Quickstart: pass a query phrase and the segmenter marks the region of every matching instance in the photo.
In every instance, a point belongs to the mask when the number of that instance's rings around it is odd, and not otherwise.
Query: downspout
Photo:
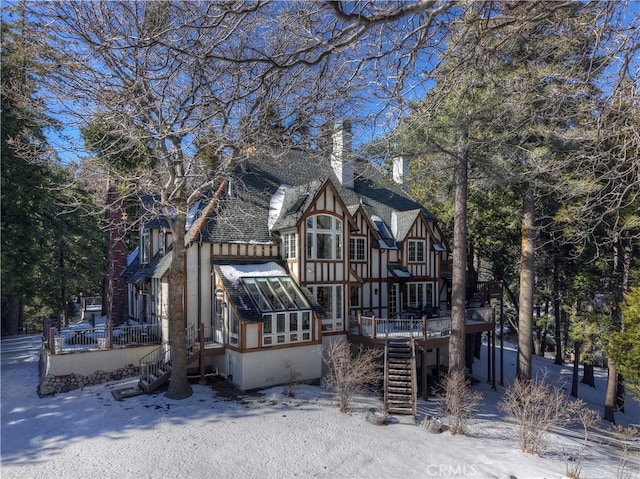
[[[201,326],[202,320],[201,322],[202,308],[201,302],[202,296],[202,289],[201,266],[201,249],[202,243],[199,241],[197,249],[197,328],[199,329]]]

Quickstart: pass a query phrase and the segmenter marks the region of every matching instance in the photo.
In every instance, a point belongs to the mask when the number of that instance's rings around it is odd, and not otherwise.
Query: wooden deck
[[[358,315],[357,322],[351,323],[348,334],[350,342],[383,348],[387,339],[394,339],[413,338],[416,343],[427,348],[447,346],[451,330],[451,316],[445,316],[430,318],[426,316],[419,317],[410,313],[399,313],[390,318],[378,318],[374,316],[368,316]],[[495,327],[492,308],[476,308],[466,310],[465,333],[469,334],[493,331]]]

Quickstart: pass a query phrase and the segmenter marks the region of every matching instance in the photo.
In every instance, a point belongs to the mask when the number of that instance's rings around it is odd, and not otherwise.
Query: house
[[[217,191],[193,206],[188,217],[185,302],[187,326],[198,343],[209,345],[197,355],[199,369],[217,371],[243,391],[286,383],[294,376],[298,381],[314,381],[323,375],[322,348],[332,341],[345,339],[372,347],[384,347],[382,328],[389,338],[392,329],[406,324],[424,337],[421,360],[425,381],[431,369],[446,366],[447,350],[446,313],[449,308],[448,247],[435,217],[408,195],[404,182],[410,158],[400,157],[393,159],[393,175],[387,175],[370,162],[356,157],[350,149],[351,134],[347,128],[338,128],[333,137],[333,149],[329,157],[294,149],[263,157],[248,158]],[[171,259],[171,237],[166,220],[151,217],[140,230],[140,246],[130,255],[124,275],[127,279],[129,316],[139,323],[159,324],[165,341],[169,332],[167,312],[168,270]],[[431,318],[440,317],[438,337],[428,338]],[[493,330],[493,325],[484,318],[476,332]]]

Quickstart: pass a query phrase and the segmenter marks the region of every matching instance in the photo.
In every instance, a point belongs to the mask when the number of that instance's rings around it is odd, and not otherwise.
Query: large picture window
[[[344,329],[343,310],[343,289],[342,285],[330,285],[326,286],[311,286],[310,288],[319,303],[325,311],[327,316],[322,323],[322,330],[327,332],[334,331],[341,331]]]
[[[316,259],[331,260],[342,259],[342,220],[328,215],[315,215],[307,219],[307,259]]]
[[[405,285],[404,292],[404,306],[408,308],[413,308],[421,310],[427,307],[433,307],[433,284],[429,283],[409,283]]]

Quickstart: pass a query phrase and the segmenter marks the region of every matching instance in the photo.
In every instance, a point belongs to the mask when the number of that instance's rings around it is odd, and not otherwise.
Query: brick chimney
[[[122,199],[114,187],[108,190],[107,199],[108,243],[107,265],[106,308],[107,320],[112,322],[114,326],[124,323],[127,317],[127,281],[121,275],[127,264],[127,249],[124,239],[126,218],[124,212]]]
[[[351,154],[352,135],[350,122],[344,120],[336,123],[333,135],[333,148],[331,156],[331,165],[338,180],[341,184],[349,188],[353,188],[354,184],[354,173],[353,158]]]

